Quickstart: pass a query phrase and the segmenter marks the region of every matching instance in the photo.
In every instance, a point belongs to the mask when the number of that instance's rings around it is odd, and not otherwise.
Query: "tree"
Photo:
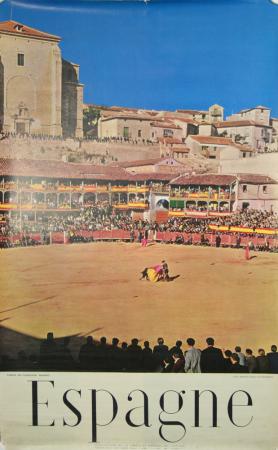
[[[97,136],[97,126],[100,115],[100,111],[99,109],[92,106],[88,106],[87,108],[83,110],[83,129],[85,136],[88,134],[92,136]]]

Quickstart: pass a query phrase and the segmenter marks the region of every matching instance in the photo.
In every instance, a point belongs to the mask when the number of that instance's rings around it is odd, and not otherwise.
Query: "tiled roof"
[[[241,110],[239,113],[243,112],[247,112],[255,109],[259,109],[270,110],[270,108],[263,106],[260,105],[252,108],[250,108]]]
[[[237,174],[237,176],[239,180],[240,183],[255,184],[278,184],[278,182],[274,180],[274,179],[265,175],[255,174],[251,174],[245,173],[247,174]]]
[[[232,183],[236,181],[236,176],[229,175],[211,174],[203,174],[199,175],[193,175],[185,176],[183,175],[171,180],[170,184],[175,185],[204,185],[209,186],[207,185],[214,186],[228,186],[232,184]]]
[[[173,180],[173,173],[169,174],[163,173],[141,173],[139,174],[135,174],[130,177],[129,181],[167,181],[169,182],[172,178]]]
[[[230,138],[225,138],[217,136],[209,136],[193,135],[189,135],[190,138],[196,141],[201,144],[205,144],[224,145],[233,145],[234,143],[232,139]]]
[[[173,129],[181,129],[181,127],[172,123],[168,122],[160,121],[154,121],[156,122],[151,122],[151,126],[154,127],[166,128]]]
[[[173,158],[169,157],[165,157],[163,158],[159,158],[145,159],[141,160],[127,161],[116,163],[111,164],[110,167],[115,165],[119,167],[125,168],[136,167],[144,166],[155,165],[164,161],[169,160],[169,159],[174,161],[179,164],[182,164]]]
[[[214,123],[214,126],[217,128],[223,128],[249,126],[267,127],[272,128],[268,125],[262,124],[262,123],[251,120],[228,120],[226,121],[218,122]]]
[[[196,125],[199,125],[199,122],[195,120],[190,118],[179,117],[175,117],[173,118],[172,119],[172,120],[179,121],[185,123]],[[171,118],[170,116],[169,118]]]
[[[53,178],[68,178],[83,179],[106,180],[123,180],[128,179],[129,175],[125,170],[119,167],[87,164],[83,164],[67,163],[59,161],[33,160],[24,159],[20,160],[14,159],[6,159],[0,158],[0,174],[4,176],[17,176]]]
[[[8,34],[12,34],[18,36],[28,37],[45,40],[56,41],[60,41],[61,39],[60,37],[44,32],[38,30],[22,24],[18,22],[13,20],[9,20],[9,21],[0,22],[0,33]]]
[[[194,115],[195,114],[208,114],[208,111],[200,110],[189,110],[191,109],[186,110],[182,109],[178,109],[177,112],[182,113],[186,113]]]
[[[183,143],[181,139],[169,137],[161,137],[157,139],[159,140],[158,141],[163,143],[166,144],[181,144]]]
[[[105,114],[102,114],[102,121],[106,121],[115,119],[134,120],[145,120],[149,121],[153,120],[153,117],[139,113],[135,114],[127,113],[117,113],[107,114],[107,111],[105,111]]]

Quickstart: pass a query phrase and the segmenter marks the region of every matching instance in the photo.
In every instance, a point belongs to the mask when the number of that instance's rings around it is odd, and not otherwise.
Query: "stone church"
[[[11,20],[0,23],[0,131],[21,134],[25,133],[32,134],[83,138],[83,85],[79,83],[79,66],[62,59],[59,43],[61,39],[56,36],[31,28],[15,21]]]

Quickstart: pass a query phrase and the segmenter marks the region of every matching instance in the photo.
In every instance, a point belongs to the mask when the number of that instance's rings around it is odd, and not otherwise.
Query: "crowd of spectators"
[[[255,231],[256,228],[269,228],[278,229],[278,223],[276,214],[264,211],[252,210],[238,212],[231,216],[222,218],[207,218],[203,219],[195,218],[169,218],[166,223],[149,222],[146,220],[133,220],[131,213],[121,212],[113,207],[107,202],[101,202],[91,206],[82,208],[79,212],[46,214],[42,213],[37,215],[37,221],[31,221],[27,214],[22,213],[21,217],[18,215],[8,219],[7,216],[3,216],[0,222],[0,239],[4,237],[9,238],[22,232],[25,237],[24,245],[26,245],[26,235],[34,233],[39,233],[45,237],[46,242],[50,232],[66,232],[69,237],[75,236],[81,231],[95,231],[122,230],[130,232],[130,239],[132,242],[136,240],[140,241],[141,236],[147,231],[152,239],[156,239],[156,232],[197,233],[202,234],[201,244],[209,244],[208,239],[204,235],[210,233],[217,233],[217,229],[213,231],[209,225],[225,226],[229,227],[227,233],[234,234],[229,228],[232,226],[239,226],[251,228]],[[186,242],[183,236],[176,236],[175,242],[169,241],[169,243],[190,244],[190,239]],[[239,244],[241,234],[237,233]],[[247,235],[252,239],[252,233]]]
[[[126,143],[138,145],[137,144],[149,145],[153,145],[158,142],[153,140],[145,139],[142,138],[138,139],[133,139],[129,137],[117,136],[103,137],[99,137],[87,135],[84,139],[94,141],[100,143],[121,143],[119,144]]]
[[[0,140],[3,140],[8,138],[23,139],[31,139],[43,141],[62,141],[66,139],[62,136],[58,135],[51,135],[39,133],[26,133],[28,132],[21,133],[2,131],[0,133]],[[82,141],[80,140],[82,139],[74,137],[69,138],[75,141]]]
[[[157,344],[152,348],[149,341],[145,341],[141,347],[137,338],[133,338],[130,343],[124,342],[120,343],[119,339],[115,337],[109,345],[105,336],[96,342],[92,336],[88,336],[74,357],[70,347],[71,341],[70,337],[55,341],[53,333],[49,332],[46,339],[41,342],[38,354],[29,355],[23,350],[18,351],[16,360],[2,354],[0,370],[59,370],[68,371],[72,370],[97,371],[179,373],[278,373],[278,354],[276,345],[271,345],[271,350],[267,355],[263,348],[258,349],[256,357],[249,347],[243,353],[240,346],[236,346],[233,350],[216,348],[212,337],[206,338],[206,347],[202,350],[195,347],[195,341],[192,337],[187,339],[186,344],[187,349],[183,350],[183,342],[179,339],[173,347],[166,345],[162,337],[157,339]]]
[[[71,137],[69,138],[75,141],[82,142],[82,140],[88,140],[93,141],[99,143],[117,143],[121,144],[125,143],[137,145],[138,144],[149,145],[153,145],[157,142],[147,139],[131,139],[133,138],[118,136],[120,137],[99,137],[88,134],[82,138]],[[7,139],[7,138],[26,139],[26,138],[31,139],[43,141],[62,141],[66,139],[62,136],[49,135],[37,133],[37,134],[33,133],[29,133],[25,132],[26,133],[6,132],[2,131],[0,134],[0,140]]]

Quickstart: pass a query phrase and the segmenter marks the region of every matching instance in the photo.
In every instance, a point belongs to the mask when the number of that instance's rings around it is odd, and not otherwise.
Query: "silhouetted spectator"
[[[86,370],[90,370],[95,368],[96,347],[93,340],[92,336],[88,336],[85,344],[81,346],[79,354],[79,361],[82,369]]]
[[[259,373],[269,373],[270,371],[270,366],[269,359],[265,354],[265,350],[263,349],[259,349],[258,352],[260,354],[256,357],[257,365],[257,369]]]
[[[232,352],[229,350],[225,350],[224,353],[224,371],[228,373],[230,373],[232,368],[232,361],[231,363]]]
[[[214,339],[210,337],[206,339],[206,340],[208,347],[202,351],[201,356],[201,371],[207,373],[216,373],[223,372],[224,370],[224,360],[222,352],[219,348],[215,348],[214,345]]]
[[[276,345],[272,345],[271,348],[271,352],[267,354],[268,360],[269,358],[270,368],[270,372],[273,373],[278,373],[278,356],[277,347]]]
[[[170,352],[169,350],[170,355],[173,355],[174,353],[178,354],[181,359],[183,356],[183,352],[181,348],[182,346],[182,341],[178,340],[177,342],[176,340],[176,345],[170,349]]]
[[[233,353],[231,357],[231,362],[232,364],[231,369],[231,373],[248,373],[248,368],[239,364],[239,357],[237,353]]]
[[[180,352],[174,352],[172,356],[173,360],[173,364],[171,372],[174,373],[184,373],[184,368],[185,360],[183,354],[181,356]]]
[[[145,371],[152,371],[154,368],[154,361],[152,349],[150,347],[149,341],[145,341],[144,343],[144,347],[142,351],[142,366]]]
[[[58,351],[57,350],[57,346],[52,332],[48,332],[47,334],[47,338],[41,343],[40,352],[40,366],[42,369],[51,370],[55,370],[56,368]]]
[[[61,370],[73,370],[74,368],[74,360],[70,350],[68,347],[70,342],[70,337],[64,337],[63,342],[59,352],[58,363]]]
[[[142,348],[138,345],[138,341],[139,342],[137,338],[133,338],[131,341],[131,345],[129,345],[127,350],[128,354],[128,368],[131,372],[132,371],[140,370],[142,362]]]
[[[128,367],[128,346],[127,342],[122,342],[121,347],[122,352],[121,355],[121,367],[123,371],[126,371]]]
[[[121,370],[122,360],[121,355],[122,357],[122,349],[118,346],[119,342],[119,338],[114,337],[112,340],[112,345],[110,349],[109,350],[108,359],[108,363],[111,371],[119,371]]]
[[[200,361],[201,357],[201,352],[200,350],[195,348],[195,340],[192,338],[188,338],[187,341],[189,348],[185,353],[185,360],[184,371],[188,373],[200,373],[201,371]]]
[[[244,354],[244,353],[241,352],[241,348],[240,346],[236,346],[235,349],[235,353],[237,353],[239,358],[239,364],[242,366],[246,366],[246,358]]]
[[[251,349],[246,349],[246,359],[248,371],[250,373],[255,373],[257,370],[257,364],[256,359]]]
[[[161,336],[157,341],[158,345],[154,346],[153,353],[155,359],[157,364],[163,367],[163,362],[165,359],[166,361],[169,354],[169,350],[167,345],[164,344],[164,340]]]
[[[97,346],[96,351],[96,368],[101,371],[105,371],[109,369],[108,358],[109,348],[107,344],[107,340],[106,337],[101,337],[100,340],[100,344]]]

